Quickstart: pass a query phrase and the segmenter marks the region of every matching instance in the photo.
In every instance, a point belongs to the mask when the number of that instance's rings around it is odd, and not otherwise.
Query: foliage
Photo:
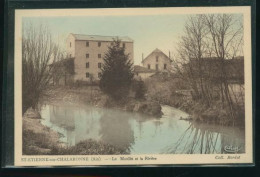
[[[140,80],[136,81],[134,81],[135,98],[138,99],[144,99],[145,97],[146,91],[147,93],[147,88],[145,86],[144,81]]]
[[[121,42],[119,39],[113,41],[113,42],[110,47],[109,45],[108,51],[105,55],[104,60],[104,65],[102,66],[102,70],[100,82],[100,87],[102,91],[103,91],[112,97],[117,100],[121,99],[123,96],[127,95],[134,75],[133,72],[133,64],[131,60],[129,58],[129,54],[125,54],[125,48],[120,46]]]

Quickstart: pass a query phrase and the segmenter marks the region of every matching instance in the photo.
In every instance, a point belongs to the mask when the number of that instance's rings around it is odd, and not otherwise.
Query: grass
[[[108,155],[123,154],[127,154],[129,153],[125,150],[117,148],[111,145],[100,142],[95,141],[95,140],[90,139],[88,140],[82,141],[77,144],[74,146],[66,148],[62,148],[54,149],[52,150],[52,154],[59,155]]]
[[[104,94],[101,91],[98,86],[87,86],[77,87],[61,86],[59,87],[55,87],[51,88],[47,91],[42,99],[42,101],[51,102],[58,102],[62,101],[63,103],[76,104],[89,104],[94,105],[98,103]]]

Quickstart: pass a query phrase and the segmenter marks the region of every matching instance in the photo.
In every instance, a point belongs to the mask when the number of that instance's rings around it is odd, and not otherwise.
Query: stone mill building
[[[126,54],[129,54],[130,59],[134,63],[133,54],[133,43],[134,43],[132,39],[126,36],[125,37],[111,36],[88,35],[78,34],[74,34],[70,33],[67,39],[66,45],[68,57],[74,59],[74,73],[73,78],[74,82],[79,81],[90,81],[90,78],[94,80],[99,80],[101,73],[101,67],[104,62],[103,58],[108,49],[108,48],[115,39],[121,40],[121,44],[125,49]]]

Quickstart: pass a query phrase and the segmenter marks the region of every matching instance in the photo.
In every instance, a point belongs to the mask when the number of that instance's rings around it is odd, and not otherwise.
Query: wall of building
[[[75,81],[79,80],[80,81],[90,81],[90,78],[87,78],[86,75],[87,72],[93,76],[93,80],[99,80],[98,73],[101,73],[101,68],[97,67],[99,63],[103,64],[104,63],[103,58],[108,49],[112,42],[103,41],[101,42],[101,46],[99,48],[98,43],[100,41],[88,41],[90,46],[86,46],[86,41],[75,40],[70,38],[70,39],[68,37],[67,46],[68,48],[69,46],[68,53],[71,52],[73,58],[74,56],[75,58],[74,62],[75,68],[74,82]],[[122,45],[125,43],[125,50],[126,54],[130,53],[129,57],[133,62],[133,43],[129,42],[123,42],[122,41]],[[71,50],[70,44],[71,40],[75,41],[75,51],[74,53],[72,48]],[[89,68],[86,68],[86,63],[88,62],[89,64]],[[86,58],[86,54],[89,54],[89,58]],[[101,54],[101,58],[97,58],[99,54]]]
[[[69,35],[66,42],[67,53],[68,57],[75,57],[75,39],[73,35],[71,34],[69,34]]]
[[[143,67],[148,68],[148,64],[150,64],[150,69],[152,69],[156,70],[156,64],[158,64],[158,70],[162,71],[167,71],[168,68],[169,69],[171,65],[171,63],[167,56],[162,53],[153,53],[147,57],[143,62]],[[164,69],[164,64],[168,65],[166,70]],[[158,63],[156,60],[156,56],[158,56]]]
[[[154,73],[150,72],[152,73],[140,73],[136,74],[136,78],[141,78],[139,79],[144,80],[155,74],[156,73]]]

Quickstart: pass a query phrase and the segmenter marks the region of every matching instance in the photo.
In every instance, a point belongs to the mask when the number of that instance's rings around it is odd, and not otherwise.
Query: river
[[[70,105],[46,105],[42,106],[41,114],[42,118],[41,123],[58,132],[61,136],[60,141],[65,142],[68,146],[72,146],[84,140],[91,139],[104,142],[126,150],[131,154],[198,154],[225,153],[236,150],[236,153],[245,153],[245,139],[244,130],[238,127],[230,127],[185,121],[180,119],[180,117],[186,118],[188,114],[176,108],[164,105],[162,107],[163,116],[159,119],[142,115],[137,113],[133,113],[112,109],[97,108],[84,105],[75,107]]]

